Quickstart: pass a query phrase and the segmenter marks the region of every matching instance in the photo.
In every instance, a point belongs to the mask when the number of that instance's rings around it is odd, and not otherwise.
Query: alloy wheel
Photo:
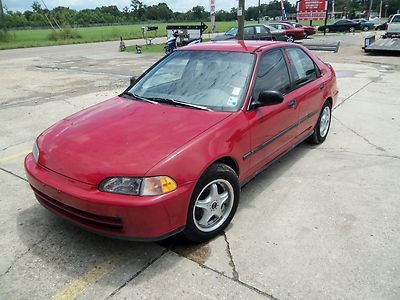
[[[203,232],[210,232],[219,228],[229,216],[233,206],[234,200],[234,189],[229,181],[222,179],[217,179],[207,184],[202,190],[196,200],[193,210],[193,220],[196,227]]]

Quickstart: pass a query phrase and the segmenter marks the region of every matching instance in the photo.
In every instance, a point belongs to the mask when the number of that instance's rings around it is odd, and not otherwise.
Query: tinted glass
[[[256,31],[257,34],[266,33],[266,28],[263,26],[257,26],[255,27]]]
[[[245,27],[244,30],[244,35],[253,35],[254,33],[254,27]]]
[[[312,60],[302,49],[296,48],[289,48],[286,50],[290,61],[290,63],[293,75],[293,80],[298,86],[306,83],[313,80],[317,78],[317,73],[314,62]]]
[[[245,95],[248,83],[252,70],[255,58],[254,54],[237,52],[213,51],[176,51],[163,60],[158,64],[132,87],[129,92],[141,97],[150,99],[159,98],[165,98],[207,107],[214,110],[225,111],[236,111],[241,108]]]
[[[273,50],[268,52],[261,58],[258,69],[257,74],[255,85],[252,94],[253,98],[257,100],[261,91],[266,90],[270,90],[279,91],[283,93],[287,92],[290,88],[290,84],[289,75],[285,61],[281,51],[279,50]]]
[[[400,15],[396,15],[396,17],[395,15],[392,21],[393,22],[397,22],[395,23],[400,22]]]

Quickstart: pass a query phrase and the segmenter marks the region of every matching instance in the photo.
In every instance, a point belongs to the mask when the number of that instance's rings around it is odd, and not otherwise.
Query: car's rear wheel
[[[349,30],[351,33],[355,32],[355,28],[354,27],[350,27]]]
[[[288,35],[287,38],[287,42],[293,43],[295,41],[295,37],[292,35]]]
[[[328,28],[329,27],[325,28],[325,32],[327,33],[331,30]]]
[[[313,134],[309,137],[307,141],[314,144],[320,144],[324,142],[329,132],[330,127],[331,123],[331,109],[332,111],[331,105],[329,101],[326,101],[323,106],[322,110],[321,110],[319,118],[314,130]]]
[[[368,31],[369,29],[369,27],[368,26],[364,26],[363,29],[363,31]]]
[[[205,173],[200,178],[194,190],[189,207],[187,215],[187,223],[185,229],[182,234],[185,238],[193,242],[204,242],[216,236],[222,232],[231,221],[236,211],[238,205],[240,194],[240,187],[238,177],[234,170],[225,164],[217,163],[207,169]]]
[[[306,32],[305,31],[304,39],[307,39],[308,37],[308,33]]]

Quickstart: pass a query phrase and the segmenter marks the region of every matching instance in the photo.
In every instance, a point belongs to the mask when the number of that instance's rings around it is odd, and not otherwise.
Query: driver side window
[[[286,63],[283,55],[281,49],[277,49],[268,52],[265,54],[263,56],[260,60],[255,83],[252,94],[254,100],[258,100],[259,95],[261,91],[266,90],[270,90],[282,92],[283,94],[287,93],[290,89],[291,85],[288,71]]]

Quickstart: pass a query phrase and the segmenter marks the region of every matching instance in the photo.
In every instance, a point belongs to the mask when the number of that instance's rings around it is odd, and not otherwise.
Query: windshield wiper
[[[162,103],[170,104],[188,107],[197,109],[201,110],[214,111],[204,106],[194,104],[183,102],[176,100],[165,98],[160,98],[154,97],[152,98],[146,98],[149,100]]]
[[[139,96],[133,93],[129,92],[125,91],[127,92],[122,93],[122,95],[126,95],[142,101],[148,102],[154,104],[158,104],[158,102],[154,101],[153,101],[150,99]]]

